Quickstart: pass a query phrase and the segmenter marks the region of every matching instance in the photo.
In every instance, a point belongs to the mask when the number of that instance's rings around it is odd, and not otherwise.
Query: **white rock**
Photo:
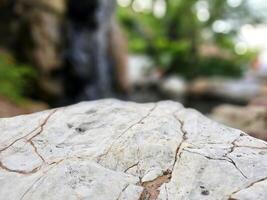
[[[193,110],[184,109],[180,104],[172,102],[165,102],[145,104],[139,104],[114,100],[103,100],[94,102],[82,103],[72,106],[35,114],[0,120],[0,200],[34,200],[38,199],[51,200],[55,199],[122,200],[166,199],[171,200],[187,199],[191,200],[208,199],[267,199],[266,189],[267,167],[267,143],[253,138],[238,130],[229,128],[212,121]]]

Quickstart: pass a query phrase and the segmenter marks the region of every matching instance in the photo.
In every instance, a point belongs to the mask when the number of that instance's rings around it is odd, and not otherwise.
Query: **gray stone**
[[[245,106],[240,106],[224,104],[213,109],[212,114],[209,116],[213,119],[228,126],[243,130],[244,131],[250,135],[259,139],[261,139],[267,141],[267,111],[266,106],[251,105]]]
[[[171,200],[188,199],[192,200],[207,199],[267,199],[267,144],[260,140],[254,139],[241,131],[221,125],[205,117],[196,111],[184,108],[179,103],[167,102],[139,104],[114,100],[102,100],[93,102],[86,102],[68,107],[12,118],[0,119],[0,199],[11,200],[28,200],[45,199],[49,200],[68,199],[111,200],[139,200],[149,199]]]

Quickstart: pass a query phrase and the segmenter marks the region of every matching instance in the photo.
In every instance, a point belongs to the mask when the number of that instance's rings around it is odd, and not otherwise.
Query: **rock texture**
[[[267,144],[260,140],[255,139],[238,130],[226,127],[210,120],[193,110],[183,108],[180,104],[172,102],[165,102],[146,104],[140,104],[110,100],[104,100],[88,103],[82,103],[72,106],[19,117],[0,120],[0,199],[10,200],[61,199],[119,200],[151,200],[155,199],[168,200],[177,200],[181,199],[192,200],[239,199],[243,200],[250,199],[265,200],[267,196]]]

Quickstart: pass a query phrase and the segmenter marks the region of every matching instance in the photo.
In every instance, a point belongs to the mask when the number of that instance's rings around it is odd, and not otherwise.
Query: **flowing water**
[[[80,1],[74,0],[70,0],[68,7],[68,26],[67,42],[68,46],[65,55],[67,74],[65,84],[67,88],[66,93],[69,101],[94,100],[95,99],[110,97],[112,96],[112,65],[109,58],[108,47],[108,40],[111,23],[114,11],[115,4],[113,0],[86,0]]]

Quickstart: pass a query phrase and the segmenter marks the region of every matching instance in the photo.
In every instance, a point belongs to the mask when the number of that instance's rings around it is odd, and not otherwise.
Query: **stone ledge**
[[[180,104],[169,101],[156,103],[140,104],[109,99],[92,102],[85,102],[71,106],[43,112],[12,118],[0,119],[0,197],[5,197],[6,200],[53,199],[67,199],[114,200],[118,199],[133,200],[151,200],[155,199],[168,200],[188,199],[192,200],[207,199],[260,199],[265,200],[267,196],[267,143],[253,138],[242,132],[219,124],[205,117],[194,110],[186,109]]]

